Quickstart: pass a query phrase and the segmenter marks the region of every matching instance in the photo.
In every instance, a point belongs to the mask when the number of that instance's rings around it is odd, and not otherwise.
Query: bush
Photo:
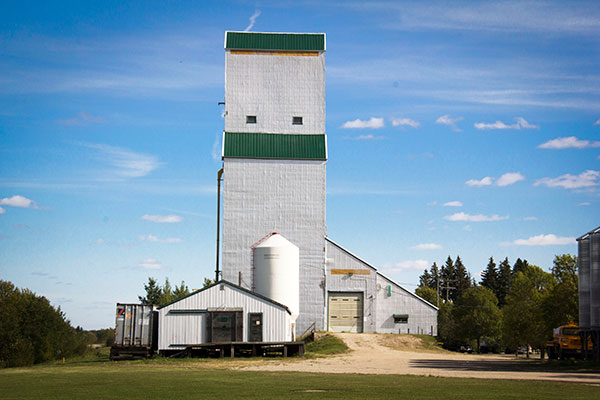
[[[36,295],[28,289],[18,289],[10,282],[0,280],[0,344],[0,367],[7,367],[26,366],[47,361],[85,353],[87,346],[85,335],[81,334],[72,327],[59,307],[55,309],[45,297]]]

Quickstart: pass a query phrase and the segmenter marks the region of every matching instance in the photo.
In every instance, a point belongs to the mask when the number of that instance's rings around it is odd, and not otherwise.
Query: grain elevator
[[[225,100],[222,156],[223,164],[221,277],[226,280],[263,294],[267,291],[275,296],[274,300],[290,307],[298,335],[312,325],[319,330],[437,334],[437,308],[405,289],[380,273],[375,268],[327,238],[326,213],[326,190],[327,136],[325,130],[325,65],[326,35],[321,33],[264,33],[227,31],[225,35]],[[270,251],[261,250],[265,243],[270,243]],[[290,296],[286,300],[285,293],[298,293]]]

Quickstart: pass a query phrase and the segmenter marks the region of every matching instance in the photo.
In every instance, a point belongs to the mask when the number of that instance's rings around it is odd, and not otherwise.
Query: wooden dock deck
[[[302,340],[298,342],[224,342],[197,344],[179,344],[173,346],[178,346],[185,347],[182,356],[216,356],[221,358],[228,357],[233,358],[237,356],[266,356],[276,354],[280,354],[284,357],[292,356],[296,355],[303,356],[305,351],[305,344]],[[182,351],[177,349],[176,354],[182,353]]]

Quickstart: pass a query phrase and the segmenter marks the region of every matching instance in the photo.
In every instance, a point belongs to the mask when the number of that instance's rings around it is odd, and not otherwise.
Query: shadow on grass
[[[410,362],[411,367],[419,368],[452,370],[463,371],[499,371],[524,372],[528,371],[543,372],[566,372],[589,373],[600,373],[600,365],[586,362],[572,363],[567,363],[551,362],[540,360],[523,361],[513,360],[445,360],[417,359]]]

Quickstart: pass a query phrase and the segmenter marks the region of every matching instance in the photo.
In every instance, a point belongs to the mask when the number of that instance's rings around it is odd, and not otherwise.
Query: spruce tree
[[[434,262],[430,268],[429,274],[431,275],[430,287],[436,290],[438,290],[440,284],[440,272],[436,262]]]
[[[509,293],[512,275],[511,266],[507,257],[504,259],[499,266],[498,283],[498,290],[497,294],[498,302],[499,307],[502,308],[506,303],[506,297]]]
[[[160,305],[161,298],[162,294],[162,290],[156,279],[149,277],[148,279],[148,283],[144,285],[144,287],[146,294],[145,296],[138,296],[139,300],[142,304],[149,305]]]
[[[431,276],[427,269],[425,269],[423,273],[419,278],[419,287],[430,287],[431,281]]]
[[[442,266],[440,274],[440,285],[441,297],[445,299],[446,302],[453,299],[453,293],[455,289],[456,273],[453,260],[449,255],[445,264]]]
[[[453,294],[452,300],[455,301],[469,288],[471,287],[471,278],[470,274],[467,270],[459,256],[458,255],[454,264],[455,270],[455,286],[456,288]]]
[[[517,274],[519,272],[523,272],[528,265],[529,265],[527,261],[528,260],[522,260],[519,258],[518,258],[515,263],[512,270],[512,274],[513,276]]]
[[[498,272],[496,264],[491,256],[490,258],[487,267],[481,274],[481,280],[480,284],[485,287],[489,288],[498,298],[499,280]]]

